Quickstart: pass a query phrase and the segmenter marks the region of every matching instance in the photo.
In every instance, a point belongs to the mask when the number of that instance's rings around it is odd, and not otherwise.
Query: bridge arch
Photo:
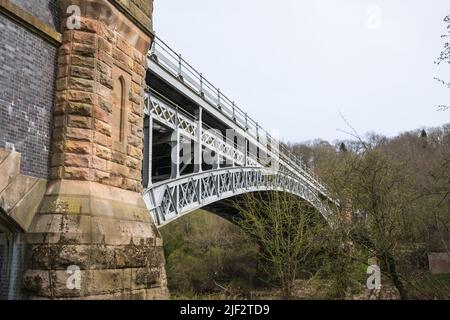
[[[144,191],[144,199],[150,211],[157,226],[161,227],[189,213],[219,201],[251,192],[278,191],[291,193],[305,200],[321,213],[326,220],[330,213],[329,205],[321,199],[321,195],[308,185],[297,180],[293,177],[283,173],[259,167],[234,167],[191,174],[177,179],[161,182]]]

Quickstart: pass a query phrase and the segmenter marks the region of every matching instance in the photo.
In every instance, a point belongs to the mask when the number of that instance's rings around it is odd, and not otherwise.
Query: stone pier
[[[58,53],[56,89],[54,111],[50,178],[44,198],[26,235],[27,247],[27,269],[23,278],[23,292],[27,297],[35,299],[163,299],[168,297],[161,236],[155,226],[141,196],[141,176],[143,153],[144,86],[146,71],[146,56],[152,41],[151,24],[152,0],[109,0],[60,0],[62,41]],[[70,5],[77,5],[80,9],[81,17],[73,16],[73,11],[67,10]],[[68,28],[67,18],[72,22],[79,22],[77,28]]]

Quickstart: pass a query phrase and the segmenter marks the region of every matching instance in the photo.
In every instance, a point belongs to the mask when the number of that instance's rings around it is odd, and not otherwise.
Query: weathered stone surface
[[[143,139],[138,137],[131,135],[129,136],[128,137],[128,144],[135,147],[140,147],[143,143]]]
[[[65,142],[64,147],[64,152],[70,153],[81,154],[91,154],[91,145],[89,142],[79,141],[69,140]]]
[[[112,145],[112,141],[111,137],[107,135],[100,132],[94,132],[94,142],[99,145],[101,146],[108,147],[110,148]]]
[[[110,148],[103,147],[99,145],[95,145],[94,148],[94,154],[98,157],[106,160],[110,160],[112,152]]]
[[[66,154],[64,158],[64,165],[70,167],[76,167],[89,168],[90,166],[90,157],[86,155],[72,154]]]
[[[167,298],[168,294],[164,266],[164,257],[160,235],[152,222],[144,203],[139,193],[119,189],[92,182],[72,181],[64,180],[50,183],[40,209],[31,229],[27,235],[31,257],[28,271],[24,279],[24,291],[33,298],[73,298],[90,299]],[[69,275],[66,271],[68,266],[78,266],[81,271],[81,290],[68,290],[66,285]],[[152,293],[148,295],[147,290]]]
[[[21,226],[23,230],[28,230],[37,211],[41,201],[45,193],[47,181],[43,179],[30,178],[35,179],[35,181],[30,188],[26,190],[22,197],[9,212],[10,217],[15,221]],[[27,179],[30,179],[28,176]]]
[[[4,156],[4,160],[0,164],[0,175],[3,179],[0,179],[0,191],[4,190],[20,172],[20,154],[16,152],[10,152]]]
[[[92,159],[92,168],[97,169],[101,171],[107,171],[107,161],[98,157],[94,156]]]
[[[111,137],[112,129],[111,125],[107,123],[97,119],[95,119],[95,129],[96,131],[109,137]]]
[[[118,164],[125,165],[127,157],[127,155],[121,152],[117,151],[113,151],[111,160],[116,163]]]
[[[111,113],[97,106],[95,106],[94,109],[94,115],[95,119],[96,119],[108,124],[111,124]]]
[[[81,141],[90,142],[93,140],[92,137],[92,131],[88,129],[84,128],[76,128],[68,127],[67,129],[66,127],[65,137],[68,139]]]
[[[62,178],[64,179],[83,180],[90,180],[90,172],[88,168],[70,167],[64,167],[64,174]]]
[[[75,90],[85,91],[90,92],[94,92],[94,81],[90,80],[81,79],[81,78],[70,77],[68,83],[69,88]],[[60,84],[62,85],[57,85],[57,87],[63,89],[66,85],[64,84]]]
[[[93,180],[94,182],[98,182],[104,184],[109,184],[110,186],[109,180],[110,182],[110,173],[106,172],[102,170],[93,170],[93,174],[94,174]]]
[[[95,49],[96,39],[95,35],[91,33],[68,31],[64,34],[69,36],[68,42],[72,42],[87,45]]]
[[[109,113],[112,113],[113,109],[113,103],[111,97],[109,97],[109,100],[103,97],[98,97],[98,105],[104,110]]]
[[[24,274],[22,279],[23,283],[23,287],[25,288],[27,294],[33,297],[50,297],[51,295],[50,281],[48,272],[46,273],[39,270],[27,270]]]
[[[140,161],[136,160],[136,159],[131,157],[127,157],[126,161],[126,165],[131,168],[140,170],[142,165]]]
[[[89,80],[93,80],[94,78],[94,70],[89,68],[85,67],[72,66],[70,69],[70,76],[74,77],[81,78]]]
[[[79,116],[75,115],[68,115],[67,118],[67,125],[68,127],[83,128],[89,129],[91,128],[92,120],[90,117]]]
[[[94,68],[95,66],[95,59],[93,58],[85,57],[74,55],[73,55],[68,59],[71,59],[71,62],[70,62],[73,66],[77,66],[90,68]],[[67,62],[63,57],[60,57],[60,61],[62,61],[65,63],[69,64],[68,60]]]

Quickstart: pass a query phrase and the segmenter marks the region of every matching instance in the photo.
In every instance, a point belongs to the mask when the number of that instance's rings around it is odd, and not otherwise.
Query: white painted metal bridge
[[[144,182],[144,199],[157,226],[162,226],[188,213],[212,203],[245,193],[275,190],[289,192],[298,196],[309,202],[326,218],[330,215],[329,204],[331,200],[325,187],[309,168],[304,164],[222,93],[160,39],[156,38],[148,57],[149,70],[147,79],[146,106],[144,164],[143,168]],[[192,165],[180,157],[182,145],[193,144],[194,156]],[[213,164],[206,164],[204,160],[205,153],[213,154]],[[232,129],[236,139],[228,139],[224,133]]]

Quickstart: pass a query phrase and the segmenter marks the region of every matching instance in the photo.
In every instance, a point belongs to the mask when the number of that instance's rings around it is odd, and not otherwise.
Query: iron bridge
[[[231,100],[160,39],[156,37],[148,57],[147,89],[145,95],[145,139],[143,173],[144,179],[144,188],[143,197],[156,225],[160,227],[182,216],[207,205],[248,192],[275,191],[289,192],[300,197],[310,203],[327,219],[331,213],[329,204],[333,202],[324,185],[308,167],[260,126]],[[192,143],[196,156],[197,165],[183,162],[180,156],[180,146],[185,142]],[[224,133],[228,129],[234,130],[236,136],[244,142],[244,147],[238,147],[235,141],[228,140]],[[206,150],[212,154],[215,160],[212,165],[205,164],[203,158]],[[261,152],[268,156],[265,161],[261,161]],[[270,166],[266,161],[270,158]]]

